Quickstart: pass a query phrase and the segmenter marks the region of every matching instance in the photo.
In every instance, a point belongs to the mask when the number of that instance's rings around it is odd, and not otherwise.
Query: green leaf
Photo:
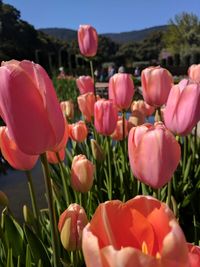
[[[24,234],[22,229],[15,219],[13,218],[8,214],[4,214],[4,224],[5,238],[8,245],[8,247],[12,248],[12,253],[16,258],[22,253],[23,247],[24,238]]]
[[[8,252],[7,258],[7,262],[6,267],[14,267],[13,262],[13,258],[12,249],[9,249]]]
[[[184,181],[185,183],[188,177],[191,165],[192,156],[191,154],[187,162],[186,168],[184,172],[183,182]]]
[[[30,248],[29,244],[27,244],[26,251],[26,267],[31,267],[32,266],[31,261],[32,261],[31,256]]]
[[[40,259],[42,262],[43,266],[48,267],[48,266],[51,267],[50,261],[46,250],[45,247],[42,242],[30,228],[26,225],[24,225],[24,230],[28,243],[30,246],[30,250],[34,260],[35,264],[38,264]]]

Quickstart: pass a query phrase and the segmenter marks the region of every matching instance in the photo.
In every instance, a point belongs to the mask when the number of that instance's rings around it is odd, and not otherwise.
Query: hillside
[[[157,26],[144,29],[140,30],[127,32],[115,33],[109,33],[101,34],[104,36],[109,38],[114,41],[118,43],[125,43],[133,41],[140,41],[144,39],[151,33],[154,31],[164,31],[167,29],[167,25],[163,25],[161,26]],[[57,38],[65,41],[69,41],[73,40],[77,38],[77,31],[69,29],[63,28],[41,28],[39,30],[49,35],[53,36]]]

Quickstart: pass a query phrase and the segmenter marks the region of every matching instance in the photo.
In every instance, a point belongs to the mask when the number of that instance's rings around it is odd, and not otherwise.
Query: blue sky
[[[97,29],[98,33],[119,32],[135,30],[147,28],[153,26],[167,24],[171,18],[174,18],[175,14],[178,14],[184,11],[186,12],[193,13],[200,17],[200,0],[47,0],[3,0],[3,2],[15,6],[21,13],[21,18],[32,24],[35,28],[54,27],[62,27],[77,30],[80,24],[91,24]]]

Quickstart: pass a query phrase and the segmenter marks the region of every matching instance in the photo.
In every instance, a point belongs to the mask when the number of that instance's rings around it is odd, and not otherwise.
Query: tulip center
[[[147,243],[144,241],[142,243],[141,249],[142,253],[146,254],[144,255],[149,255]],[[158,252],[157,252],[155,257],[156,259],[160,259],[161,257],[160,253]]]

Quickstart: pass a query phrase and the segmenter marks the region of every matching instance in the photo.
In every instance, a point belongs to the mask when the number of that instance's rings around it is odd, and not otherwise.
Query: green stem
[[[69,198],[69,194],[65,178],[64,174],[65,172],[64,168],[63,163],[61,160],[58,152],[56,152],[56,156],[57,156],[59,162],[59,166],[61,175],[62,183],[64,192],[64,196],[66,203],[67,207],[69,206],[70,202]]]
[[[31,171],[27,171],[29,170],[25,171],[28,181],[28,185],[31,201],[34,217],[38,222],[39,220],[39,211],[37,205],[36,199],[35,192],[32,180],[32,176]]]
[[[51,183],[50,173],[49,166],[47,160],[46,154],[44,152],[41,156],[42,167],[44,176],[45,186],[47,197],[48,206],[49,212],[50,224],[52,241],[53,259],[53,265],[54,267],[58,267],[60,266],[59,253],[59,241],[58,234],[56,216],[53,201],[53,195]]]
[[[126,120],[125,122],[126,118],[126,112],[124,111],[122,111],[122,120],[123,134],[123,147],[124,157],[126,157],[126,141],[125,137],[126,125],[125,126]]]
[[[168,191],[167,200],[166,204],[171,208],[171,198],[172,188],[172,184],[171,179],[168,183],[167,189]]]
[[[110,142],[110,138],[111,137],[107,136],[107,148],[108,164],[108,169],[109,177],[109,181],[108,196],[110,201],[112,198],[112,180],[111,165],[111,161],[110,148],[110,144],[109,146]]]
[[[94,61],[90,60],[90,64],[91,74],[94,84],[94,93],[96,99],[96,93],[95,80],[94,75],[93,62]]]

